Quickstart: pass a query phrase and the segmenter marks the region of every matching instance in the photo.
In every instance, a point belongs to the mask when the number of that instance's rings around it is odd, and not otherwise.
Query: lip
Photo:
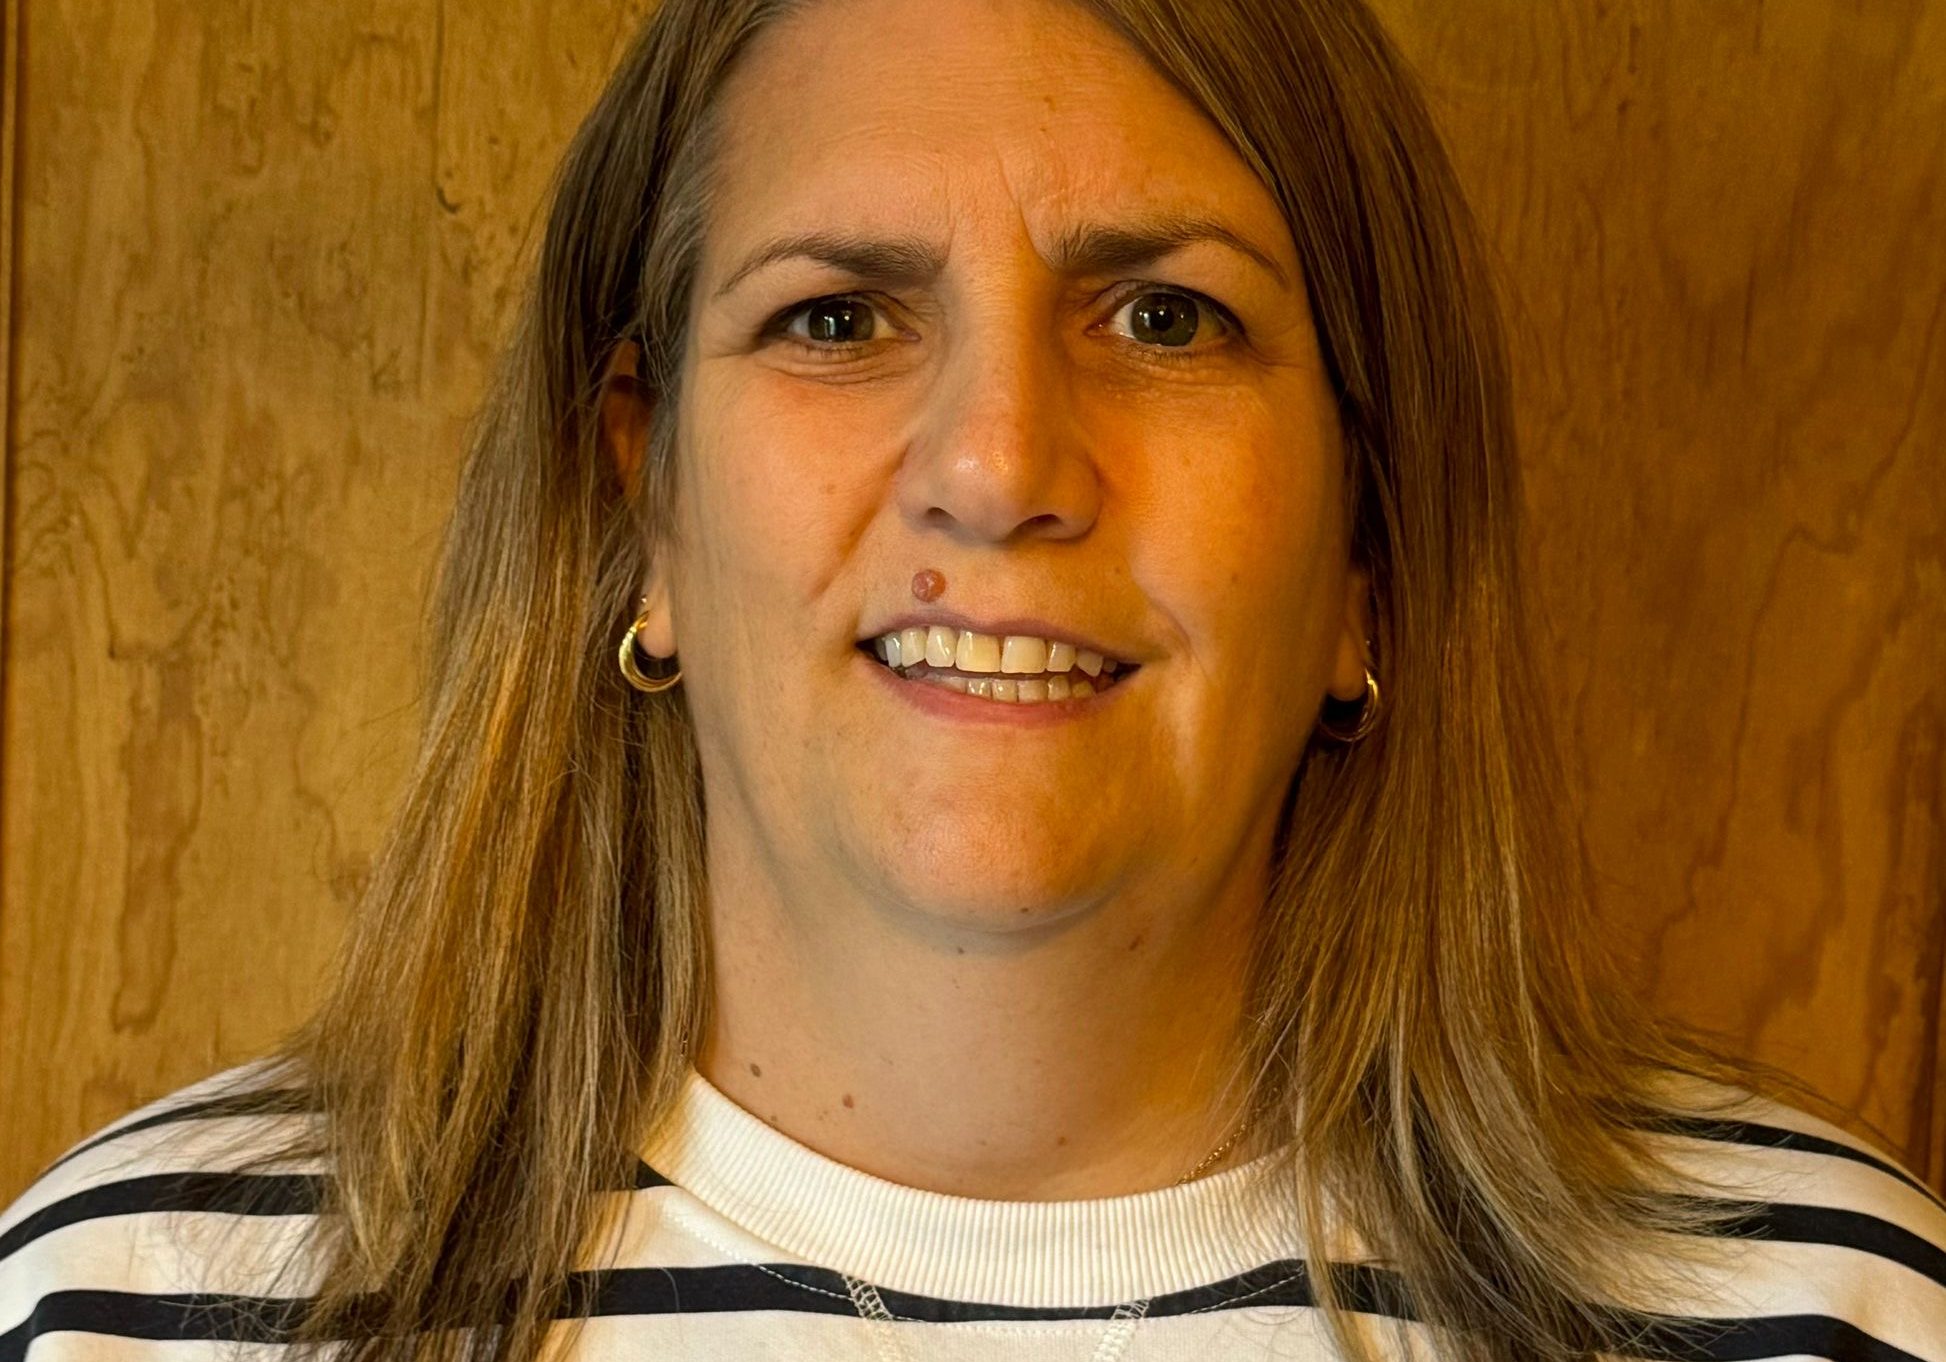
[[[1078,700],[1012,704],[960,693],[941,685],[904,679],[888,667],[859,651],[854,664],[868,670],[879,684],[928,715],[945,720],[1000,727],[1039,728],[1074,722],[1096,714],[1134,682],[1138,673],[1132,673],[1109,688]]]
[[[891,618],[856,640],[860,644],[905,628],[938,626],[996,636],[1019,635],[1069,643],[1124,663],[1139,665],[1150,659],[1139,650],[1131,651],[1104,644],[1096,638],[1070,630],[1039,617],[1013,617],[981,620],[953,611],[912,611]]]

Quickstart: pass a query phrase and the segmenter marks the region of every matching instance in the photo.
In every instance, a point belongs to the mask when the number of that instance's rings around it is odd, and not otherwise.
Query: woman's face
[[[1213,127],[1098,19],[1056,0],[825,0],[764,32],[730,82],[682,395],[677,537],[657,563],[650,651],[678,654],[703,760],[712,858],[808,904],[840,892],[977,930],[1018,931],[1134,895],[1200,903],[1250,858],[1259,863],[1324,690],[1359,696],[1362,583],[1348,574],[1338,430],[1291,238],[1274,201]],[[960,631],[1086,645],[1123,662],[1113,685],[1089,699],[1012,704],[898,676],[868,649],[875,635],[938,625],[958,647]],[[944,585],[930,602],[914,596],[914,575],[930,569]],[[1013,662],[1040,663],[1030,642],[1013,646]]]

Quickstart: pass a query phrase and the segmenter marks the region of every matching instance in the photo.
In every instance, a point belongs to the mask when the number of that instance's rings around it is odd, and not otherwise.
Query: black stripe
[[[101,1290],[54,1291],[40,1298],[27,1320],[0,1336],[0,1362],[23,1362],[34,1339],[49,1333],[73,1331],[155,1341],[236,1341],[275,1343],[288,1341],[289,1331],[309,1304],[309,1298],[266,1298],[212,1294],[155,1295]]]
[[[151,1213],[188,1212],[259,1216],[309,1216],[319,1214],[330,1179],[320,1174],[248,1174],[213,1172],[185,1172],[137,1176],[83,1189],[37,1210],[0,1236],[0,1263],[45,1234],[88,1220]],[[675,1185],[639,1159],[624,1191],[648,1190]]]
[[[1786,1203],[1751,1203],[1740,1221],[1738,1233],[1730,1236],[1829,1246],[1872,1254],[1903,1265],[1946,1289],[1946,1249],[1891,1221],[1857,1211]]]
[[[1891,1221],[1859,1211],[1785,1203],[1755,1202],[1714,1202],[1736,1214],[1730,1228],[1707,1237],[1752,1238],[1829,1246],[1869,1253],[1909,1268],[1939,1285],[1946,1288],[1946,1247]],[[675,1185],[644,1162],[638,1165],[634,1186],[638,1191]]]
[[[851,1316],[856,1312],[841,1274],[801,1265],[772,1264],[691,1269],[623,1269],[604,1274],[583,1274],[569,1312],[609,1317],[775,1311]],[[1746,1362],[1802,1355],[1842,1362],[1926,1362],[1842,1320],[1820,1315],[1706,1319],[1615,1312],[1606,1322],[1605,1351],[1660,1362]],[[1304,1262],[1284,1259],[1211,1285],[1153,1298],[1146,1318],[1212,1313],[1219,1309],[1316,1306],[1315,1292]],[[1011,1307],[917,1295],[879,1287],[880,1299],[898,1320],[919,1325],[1013,1321],[1107,1320],[1115,1306],[1048,1308]],[[1406,1288],[1396,1274],[1364,1265],[1334,1266],[1342,1302],[1355,1313],[1416,1322]]]
[[[560,1316],[643,1317],[766,1311],[852,1316],[856,1313],[840,1275],[797,1264],[695,1268],[634,1268],[574,1275]],[[156,1295],[77,1290],[48,1293],[25,1322],[0,1336],[0,1362],[24,1362],[32,1340],[48,1333],[75,1331],[155,1341],[287,1342],[313,1299],[205,1294]],[[1818,1314],[1715,1320],[1649,1316],[1616,1338],[1610,1350],[1656,1362],[1746,1362],[1810,1355],[1838,1362],[1925,1362],[1920,1358],[1844,1321]],[[1155,1299],[1148,1315],[1177,1315],[1214,1308],[1312,1305],[1312,1292],[1302,1263],[1271,1263],[1223,1283]],[[1107,1319],[1114,1308],[1026,1309],[961,1302],[880,1290],[887,1307],[905,1322],[932,1323],[1014,1320]],[[1355,1311],[1404,1319],[1399,1282],[1380,1270],[1340,1266],[1349,1303]]]
[[[1924,1196],[1935,1206],[1946,1212],[1946,1202],[1932,1189],[1892,1162],[1846,1144],[1817,1135],[1750,1121],[1722,1119],[1669,1117],[1643,1123],[1638,1128],[1714,1142],[1785,1149],[1847,1159],[1865,1165],[1896,1179]]]
[[[288,1115],[318,1110],[314,1095],[306,1089],[268,1089],[240,1094],[229,1094],[165,1109],[108,1129],[86,1140],[44,1168],[38,1176],[44,1176],[78,1156],[129,1134],[189,1120],[212,1119],[243,1115]]]
[[[1658,1318],[1649,1332],[1618,1351],[1653,1362],[1747,1362],[1801,1356],[1829,1359],[1833,1362],[1927,1362],[1922,1358],[1842,1320],[1822,1315],[1799,1315],[1719,1320]]]
[[[315,1215],[322,1202],[326,1179],[310,1174],[251,1175],[215,1173],[175,1173],[148,1175],[110,1183],[73,1193],[31,1214],[0,1237],[0,1263],[44,1234],[84,1221],[108,1217],[185,1211],[260,1216]]]
[[[561,1315],[614,1316],[780,1309],[846,1315],[855,1313],[841,1274],[799,1264],[668,1269],[647,1267],[574,1274]],[[28,1342],[43,1332],[80,1330],[146,1339],[277,1341],[309,1299],[66,1291],[45,1296],[27,1322],[0,1337],[0,1362],[22,1362]],[[178,1173],[128,1179],[77,1193],[38,1211],[0,1238],[0,1260],[56,1228],[93,1218],[170,1211],[263,1215],[316,1215],[328,1183],[323,1176]],[[1656,1316],[1616,1318],[1616,1350],[1662,1362],[1743,1362],[1797,1354],[1850,1362],[1921,1362],[1911,1355],[1843,1321],[1815,1314],[1715,1321]],[[1946,1287],[1946,1249],[1880,1217],[1847,1210],[1762,1202],[1741,1204],[1736,1237],[1819,1244],[1876,1254]],[[1315,1304],[1313,1285],[1302,1261],[1282,1259],[1214,1284],[1154,1298],[1147,1313],[1161,1317],[1241,1307],[1306,1307]],[[925,1323],[1107,1319],[1115,1307],[1020,1308],[880,1290],[889,1311],[904,1320]],[[1361,1264],[1334,1267],[1346,1305],[1365,1314],[1412,1320],[1409,1295],[1395,1274]],[[639,1160],[630,1181],[637,1190],[674,1184]]]
[[[856,1316],[843,1276],[833,1271],[795,1263],[677,1268],[640,1267],[573,1273],[556,1318],[653,1316],[771,1311]],[[285,1342],[315,1299],[209,1294],[152,1295],[115,1291],[71,1290],[45,1294],[28,1320],[0,1338],[0,1362],[18,1362],[33,1337],[57,1331],[79,1331],[152,1340]],[[1310,1277],[1300,1261],[1270,1263],[1222,1282],[1155,1298],[1149,1316],[1188,1314],[1222,1308],[1313,1305]],[[928,1323],[1108,1319],[1116,1306],[1036,1308],[968,1302],[881,1289],[886,1306],[905,1320]],[[1403,1292],[1392,1274],[1360,1265],[1338,1267],[1341,1292],[1353,1309],[1405,1318]]]
[[[843,1274],[813,1265],[783,1264],[755,1265],[728,1264],[704,1268],[626,1268],[577,1274],[564,1315],[616,1316],[780,1310],[839,1315],[856,1315]],[[1306,1265],[1295,1259],[1269,1263],[1214,1284],[1153,1298],[1147,1316],[1183,1315],[1223,1308],[1314,1305],[1315,1299]],[[903,1320],[931,1324],[1109,1319],[1118,1306],[1026,1307],[957,1300],[878,1287],[886,1308]],[[1403,1290],[1393,1274],[1360,1265],[1337,1267],[1341,1294],[1354,1308],[1409,1319]]]

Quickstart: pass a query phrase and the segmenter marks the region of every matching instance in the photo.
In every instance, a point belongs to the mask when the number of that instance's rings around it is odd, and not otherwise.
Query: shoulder
[[[1946,1360],[1946,1203],[1886,1151],[1795,1105],[1718,1087],[1687,1116],[1656,1122],[1649,1147],[1693,1194],[1723,1203],[1735,1220],[1672,1248],[1668,1261],[1682,1266],[1674,1281],[1663,1281],[1658,1313],[1701,1320],[1694,1339],[1711,1356],[1720,1355],[1726,1328],[1751,1355]]]
[[[312,1119],[301,1090],[273,1085],[268,1070],[249,1064],[219,1073],[143,1107],[78,1143],[53,1163],[0,1215],[0,1362],[24,1358],[32,1344],[34,1359],[109,1357],[97,1342],[104,1338],[186,1341],[237,1336],[209,1307],[213,1301],[246,1305],[307,1290],[304,1253],[324,1188],[318,1167],[299,1154]]]

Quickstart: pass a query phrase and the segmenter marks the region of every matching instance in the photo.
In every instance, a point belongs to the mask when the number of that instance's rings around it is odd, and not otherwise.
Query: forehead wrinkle
[[[1058,234],[1047,264],[1057,273],[1071,277],[1114,272],[1149,265],[1194,242],[1211,241],[1241,255],[1271,276],[1284,291],[1291,287],[1287,271],[1268,253],[1222,221],[1202,214],[1145,214],[1122,223],[1092,222],[1070,225]],[[748,277],[769,265],[792,259],[808,259],[881,287],[928,286],[945,270],[948,249],[914,233],[872,237],[850,229],[794,232],[771,238],[746,255],[714,293],[720,299]]]
[[[1143,157],[1142,139],[1126,105],[1132,88],[1173,103],[1184,103],[1126,41],[1081,7],[1062,6],[1062,37],[1103,58],[1097,62],[1054,61],[1060,41],[1029,43],[1024,65],[976,60],[972,53],[946,53],[948,79],[929,67],[923,80],[906,79],[897,89],[922,111],[917,125],[877,107],[815,105],[786,125],[794,151],[758,131],[770,125],[754,106],[779,93],[778,75],[769,69],[795,46],[789,71],[800,73],[846,41],[847,25],[830,23],[830,7],[813,6],[760,38],[764,59],[736,76],[735,141],[753,138],[768,169],[750,182],[761,189],[840,170],[845,182],[876,193],[910,184],[914,201],[951,202],[965,196],[967,175],[989,187],[962,210],[1011,212],[1030,240],[1037,238],[1030,221],[1058,201],[1097,220],[1064,227],[1040,255],[1058,274],[1108,273],[1153,263],[1192,241],[1209,240],[1241,256],[1289,293],[1293,285],[1279,231],[1263,242],[1211,216],[1231,195],[1213,195],[1201,176],[1208,167],[1182,159],[1191,146],[1181,137],[1163,139],[1163,161]],[[719,300],[764,265],[800,257],[825,264],[867,285],[896,288],[930,285],[944,271],[949,255],[940,236],[849,224],[842,201],[829,199],[805,217],[789,211],[769,216],[800,228],[766,240],[730,270],[710,296]],[[1129,204],[1131,219],[1105,207],[1114,191],[1100,182],[1146,170],[1188,191],[1174,212]],[[949,136],[974,139],[957,161],[921,132],[967,103],[1011,109],[1015,115],[996,126],[954,115]],[[1040,7],[999,7],[1015,36],[1041,33],[1051,16]],[[1077,149],[1068,124],[1079,114],[1083,144],[1100,146],[1067,168],[1095,189],[1094,199],[1053,172]],[[1098,104],[1125,115],[1107,126],[1098,121]],[[1200,110],[1184,107],[1194,123],[1217,133]],[[955,214],[925,228],[953,230]],[[897,43],[900,33],[879,31],[879,40]],[[1267,226],[1262,214],[1246,218],[1257,230]],[[1047,71],[1034,70],[1035,61],[1055,63]]]

